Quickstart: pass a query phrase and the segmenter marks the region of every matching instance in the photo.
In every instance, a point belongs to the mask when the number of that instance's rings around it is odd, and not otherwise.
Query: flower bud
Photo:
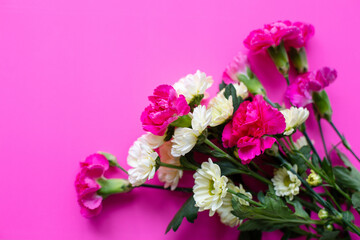
[[[318,217],[322,220],[323,220],[329,217],[328,211],[327,210],[323,208],[324,209],[321,209],[318,213]]]
[[[97,193],[105,198],[113,194],[121,193],[125,193],[131,191],[133,187],[131,185],[127,180],[123,179],[111,178],[113,179],[100,178],[96,180],[98,181],[97,182],[101,187],[98,191]]]
[[[286,50],[283,43],[280,44],[280,45],[272,47],[269,47],[267,50],[269,54],[276,66],[279,71],[284,77],[288,77],[289,65],[289,61]]]
[[[313,97],[314,105],[314,110],[318,118],[323,118],[331,122],[332,110],[329,99],[327,94],[324,90],[320,92],[313,92],[312,99]]]
[[[248,91],[254,95],[261,95],[266,96],[266,92],[263,86],[258,79],[250,69],[251,68],[247,68],[247,75],[241,74],[237,76],[239,81],[243,83],[247,87]]]
[[[115,156],[109,153],[99,151],[98,153],[102,155],[108,160],[110,165],[113,166],[117,166],[119,165]]]
[[[325,229],[328,231],[333,231],[333,225],[331,224],[329,224],[325,226]]]
[[[306,54],[305,48],[303,47],[299,49],[294,48],[290,48],[289,55],[291,61],[294,66],[299,74],[301,74],[307,72],[308,68],[308,64]]]
[[[319,185],[323,182],[322,181],[321,177],[317,174],[311,169],[311,173],[309,175],[306,180],[309,184],[309,185],[314,187]]]

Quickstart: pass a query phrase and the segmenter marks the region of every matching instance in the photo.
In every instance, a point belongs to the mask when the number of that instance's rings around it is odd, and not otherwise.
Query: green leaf
[[[310,219],[309,215],[304,209],[301,203],[297,200],[292,200],[294,201],[287,201],[287,203],[293,205],[295,209],[295,215],[296,215],[305,219]]]
[[[197,218],[198,208],[199,207],[195,207],[195,201],[192,195],[184,204],[181,208],[176,214],[172,220],[169,224],[166,230],[166,233],[168,233],[172,228],[174,232],[178,229],[182,222],[183,218],[186,218],[189,222],[193,223],[196,218]]]
[[[307,146],[303,146],[299,151],[300,152],[304,155],[306,159],[310,159],[311,155],[311,150],[310,146],[306,145]]]
[[[259,191],[257,197],[260,202],[263,203],[265,202],[265,197],[262,191]]]
[[[330,180],[334,181],[334,177],[333,168],[331,162],[326,158],[324,158],[320,165],[321,165],[321,167],[325,173],[330,179]]]
[[[227,85],[223,80],[222,81],[219,85],[219,91],[220,91],[226,87]]]
[[[301,155],[303,153],[295,152],[293,153],[289,153],[288,155],[292,161],[292,164],[296,164],[298,168],[297,173],[301,176],[305,173],[308,168],[305,161],[304,160]]]
[[[338,236],[340,232],[338,231],[324,231],[324,233],[323,233],[321,238],[319,239],[322,240],[335,240],[337,236]]]
[[[351,222],[352,221],[354,220],[354,216],[350,211],[346,211],[342,213],[343,217],[343,219],[344,219]]]
[[[177,127],[191,127],[191,123],[192,119],[189,115],[185,115],[180,117],[169,125],[172,125],[170,126]]]
[[[312,154],[312,157],[311,157],[313,165],[318,168],[320,168],[320,159],[318,158],[316,154]]]
[[[181,156],[180,159],[180,163],[183,167],[191,169],[199,167],[199,164],[193,162],[188,160],[188,158],[184,156]]]
[[[359,213],[360,211],[360,192],[354,192],[356,193],[352,194],[352,198],[351,196],[353,206]]]
[[[304,223],[304,219],[294,214],[285,204],[281,199],[273,195],[268,193],[264,198],[264,207],[245,206],[240,204],[236,199],[232,198],[232,205],[234,209],[232,213],[240,219],[249,219],[239,226],[239,230],[242,231],[260,230],[263,231],[272,231],[286,227],[293,227],[301,225]]]
[[[221,170],[221,174],[227,176],[235,174],[239,174],[244,173],[240,170],[234,165],[230,162],[224,161],[217,161],[219,162],[215,162],[215,164],[219,165],[219,166]]]
[[[357,170],[353,169],[350,168],[350,169],[338,166],[337,166],[333,168],[333,170],[335,177],[336,183],[340,186],[344,188],[352,189],[356,191],[360,191],[360,174]]]
[[[174,135],[174,133],[175,127],[171,126],[168,126],[168,128],[165,134],[166,136],[164,139],[165,142],[171,140],[173,135]]]
[[[262,238],[262,232],[260,231],[241,231],[238,240],[261,240]]]

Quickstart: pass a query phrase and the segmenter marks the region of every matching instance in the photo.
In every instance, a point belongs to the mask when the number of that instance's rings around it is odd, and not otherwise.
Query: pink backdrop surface
[[[172,84],[181,77],[200,69],[213,77],[218,82],[226,65],[237,52],[243,48],[242,42],[250,30],[279,19],[301,20],[315,25],[316,33],[308,45],[308,56],[311,70],[327,65],[338,69],[338,80],[327,89],[334,109],[334,121],[346,136],[356,152],[360,153],[359,104],[360,100],[359,65],[360,47],[358,43],[360,20],[360,1],[303,1],[296,3],[288,0],[280,1],[199,1],[187,0],[175,1],[61,0],[0,0],[0,139],[1,160],[0,175],[0,239],[85,239],[89,240],[102,239],[237,239],[237,230],[221,225],[217,216],[209,218],[207,213],[200,213],[195,224],[183,223],[177,233],[164,234],[167,225],[187,197],[186,193],[176,193],[159,190],[137,189],[126,195],[113,196],[105,200],[102,215],[89,220],[80,215],[73,184],[78,168],[78,162],[91,153],[100,150],[111,152],[117,156],[121,164],[127,167],[126,162],[127,152],[133,141],[143,133],[139,118],[143,109],[147,104],[147,97],[157,85],[164,83]],[[266,58],[252,61],[263,64],[255,70],[267,88],[271,99],[282,101],[285,82]],[[310,119],[309,128],[317,146],[322,149],[314,119]],[[334,132],[325,124],[325,134],[329,146],[339,141]],[[263,239],[279,239],[280,234],[276,233]]]

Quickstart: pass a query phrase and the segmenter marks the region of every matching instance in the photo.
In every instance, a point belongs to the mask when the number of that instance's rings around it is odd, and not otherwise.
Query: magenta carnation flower
[[[161,136],[165,134],[166,131],[169,124],[178,119],[178,117],[188,114],[190,112],[190,108],[186,101],[185,97],[182,95],[178,96],[177,92],[172,86],[168,85],[159,85],[154,91],[153,96],[148,96],[151,103],[148,107],[146,107],[141,116],[141,120],[143,125],[143,129],[152,133],[155,135]]]
[[[75,182],[75,186],[77,194],[78,202],[81,208],[81,214],[85,217],[89,218],[97,215],[101,212],[102,206],[102,202],[103,198],[96,193],[101,187],[96,180],[103,176],[104,172],[108,170],[109,166],[108,160],[101,154],[96,153],[87,157],[84,162],[80,162],[81,171],[77,174]]]
[[[238,154],[243,164],[249,163],[254,157],[259,155],[272,146],[276,139],[267,135],[282,134],[286,127],[285,119],[281,113],[275,108],[266,103],[261,95],[257,95],[252,102],[248,101],[241,103],[232,120],[225,126],[222,137],[223,145],[227,148],[236,146],[238,149]]]
[[[301,107],[305,106],[310,103],[312,103],[312,92],[321,91],[336,79],[337,75],[336,70],[328,67],[324,67],[316,72],[314,71],[305,73],[298,76],[294,82],[289,85],[286,91],[285,95],[293,105],[297,107]]]
[[[244,45],[250,50],[256,53],[262,50],[264,50],[272,46],[277,46],[283,41],[286,47],[293,47],[298,48],[303,47],[308,40],[314,33],[314,29],[312,25],[299,22],[292,23],[289,21],[278,21],[270,24],[266,24],[263,28],[259,29],[253,30],[244,41]]]
[[[242,74],[247,74],[247,68],[249,64],[248,63],[247,56],[241,52],[239,52],[233,59],[231,63],[227,66],[223,74],[223,78],[222,78],[226,84],[234,83],[234,82],[238,83],[239,81],[237,77],[237,75]]]

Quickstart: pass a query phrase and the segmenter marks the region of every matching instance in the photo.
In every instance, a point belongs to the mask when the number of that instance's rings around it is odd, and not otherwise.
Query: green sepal
[[[103,155],[109,162],[110,166],[117,166],[119,165],[117,161],[116,156],[115,156],[112,154],[100,151],[98,153]]]
[[[237,75],[239,81],[243,83],[247,87],[248,91],[254,95],[261,95],[266,96],[266,92],[265,89],[256,76],[252,74],[253,77],[248,77],[249,75],[248,75],[241,74]],[[251,73],[251,71],[248,67],[248,71],[250,71]]]
[[[299,49],[293,48],[291,47],[288,53],[289,55],[289,57],[293,65],[299,74],[300,74],[304,73],[308,71],[308,63],[307,59],[306,52],[305,48],[303,47]]]
[[[192,119],[189,115],[185,115],[181,116],[176,120],[170,124],[171,126],[176,127],[191,127],[191,123]]]
[[[278,70],[283,76],[287,78],[288,77],[289,67],[289,61],[287,53],[283,42],[277,46],[268,48],[267,51],[275,64]]]
[[[103,178],[99,178],[98,180],[97,178],[97,182],[101,187],[97,192],[101,197],[102,195],[104,199],[105,198],[111,195],[119,193],[124,193],[128,192],[132,190],[132,186],[131,185],[127,180],[123,179],[114,178],[110,179]]]
[[[314,105],[314,110],[318,118],[323,118],[329,121],[331,121],[332,113],[333,112],[331,106],[329,98],[326,92],[324,90],[320,92],[313,92],[312,97],[312,98],[314,102],[313,107]]]

